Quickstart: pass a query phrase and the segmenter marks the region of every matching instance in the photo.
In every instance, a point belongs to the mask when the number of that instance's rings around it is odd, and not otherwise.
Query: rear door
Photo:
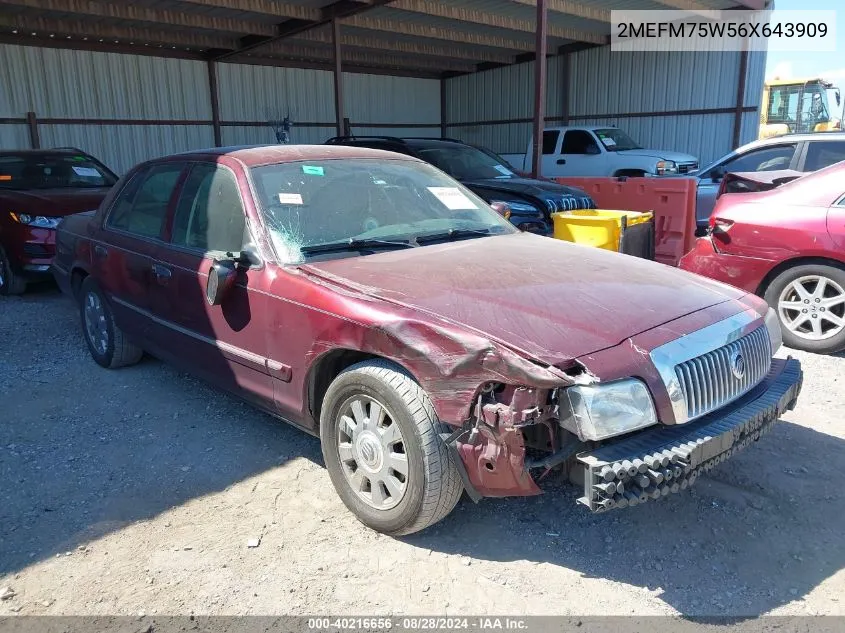
[[[563,173],[556,161],[559,157],[560,141],[562,134],[560,130],[544,130],[542,138],[541,175],[548,177],[562,176]],[[526,170],[531,171],[533,164],[533,143],[529,143],[529,153],[525,158],[524,165]]]
[[[146,338],[150,333],[149,311],[156,291],[153,285],[153,266],[162,245],[168,210],[182,172],[182,166],[174,163],[163,163],[151,166],[135,174],[115,198],[106,216],[103,228],[92,246],[93,273],[107,296],[119,326],[135,338]]]
[[[829,166],[838,162],[845,160],[845,140],[812,140],[804,142],[805,148],[802,153],[800,171],[809,172],[813,172]]]
[[[213,163],[198,162],[191,165],[175,206],[168,245],[162,249],[160,264],[167,279],[165,299],[156,312],[169,331],[169,338],[161,353],[174,362],[222,387],[267,408],[273,408],[273,388],[270,376],[275,366],[268,362],[266,353],[267,297],[258,288],[263,277],[269,274],[265,266],[240,267],[236,284],[221,306],[210,306],[204,298],[209,269],[215,259],[225,259],[239,253],[251,239],[246,220],[244,206],[235,174],[229,168]]]

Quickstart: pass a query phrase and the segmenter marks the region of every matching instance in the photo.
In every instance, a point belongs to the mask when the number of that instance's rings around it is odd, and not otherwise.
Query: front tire
[[[0,246],[0,295],[4,296],[19,295],[23,293],[26,289],[26,281],[18,275],[12,269],[11,264],[4,250]]]
[[[768,286],[764,298],[771,307],[775,309],[780,320],[784,343],[789,347],[810,352],[829,354],[845,349],[845,270],[835,266],[823,264],[797,265],[780,273]]]
[[[117,326],[110,308],[96,282],[89,277],[83,281],[79,293],[80,312],[85,339],[93,359],[102,367],[113,369],[138,363],[143,354],[143,350],[130,342],[122,330]]]
[[[439,434],[450,430],[439,421],[430,400],[419,384],[400,367],[383,359],[357,363],[338,375],[327,390],[321,410],[321,445],[326,466],[334,486],[345,505],[362,523],[377,531],[392,535],[410,534],[424,529],[445,517],[456,505],[463,491],[460,475]]]

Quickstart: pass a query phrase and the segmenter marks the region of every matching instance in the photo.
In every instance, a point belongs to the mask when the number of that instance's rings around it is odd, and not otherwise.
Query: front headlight
[[[575,433],[583,440],[599,440],[623,434],[657,424],[658,420],[652,398],[645,384],[637,379],[630,378],[602,384],[569,387],[559,391],[560,419],[561,425]]]
[[[500,203],[506,204],[510,208],[511,212],[523,215],[528,214],[533,214],[539,217],[542,215],[539,209],[535,206],[529,203],[520,201],[498,200],[492,200],[489,204]]]
[[[656,173],[659,175],[669,174],[673,173],[677,173],[677,164],[673,161],[666,160],[662,160],[657,162],[656,167]]]
[[[772,353],[773,354],[782,346],[782,334],[779,317],[777,313],[773,308],[769,308],[765,318],[765,325],[767,329],[771,345]]]
[[[24,214],[10,213],[11,218],[17,223],[37,228],[55,229],[61,220],[61,218]]]

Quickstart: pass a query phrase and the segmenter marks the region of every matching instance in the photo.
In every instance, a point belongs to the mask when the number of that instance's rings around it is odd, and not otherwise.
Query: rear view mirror
[[[206,299],[209,305],[213,306],[220,305],[234,285],[237,274],[236,262],[230,259],[222,260],[215,259],[212,263],[208,275],[206,291]]]
[[[504,202],[500,201],[495,201],[490,204],[492,209],[505,219],[509,221],[511,214],[511,210],[508,204]]]

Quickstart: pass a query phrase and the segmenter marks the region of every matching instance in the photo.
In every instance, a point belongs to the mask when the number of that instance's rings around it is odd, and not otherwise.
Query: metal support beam
[[[251,21],[226,17],[218,17],[186,11],[155,9],[144,7],[141,3],[125,2],[100,2],[93,0],[2,0],[3,5],[21,7],[78,16],[82,19],[103,18],[110,20],[132,21],[186,28],[235,33],[246,33],[271,35],[275,32],[273,26],[261,21]]]
[[[21,30],[27,35],[34,33],[45,39],[54,34],[53,40],[64,41],[82,41],[94,44],[148,44],[162,49],[162,51],[187,48],[198,49],[235,46],[235,38],[159,28],[143,28],[116,26],[95,21],[50,19],[27,14],[0,14],[0,26]]]
[[[208,61],[207,65],[210,94],[210,101],[212,117],[212,122],[215,147],[222,147],[222,134],[219,107],[219,99],[216,62]]]
[[[26,118],[30,139],[31,149],[40,149],[40,142],[37,117],[35,112],[29,111],[31,112],[27,112]]]
[[[344,130],[344,111],[343,80],[341,50],[341,44],[340,23],[338,19],[333,19],[331,24],[332,30],[333,47],[334,77],[334,89],[337,135],[342,137]]]
[[[494,30],[486,33],[464,31],[439,27],[432,27],[422,24],[411,22],[402,22],[390,19],[357,16],[344,21],[344,25],[350,27],[437,40],[443,40],[458,43],[464,43],[476,46],[486,46],[494,48],[528,51],[534,50],[530,40],[499,35]]]
[[[448,136],[448,112],[447,89],[447,81],[445,78],[441,78],[440,83],[440,115],[441,123],[440,121],[441,138],[444,138]]]
[[[238,48],[215,55],[215,61],[219,61],[249,52],[266,45],[310,30],[317,27],[329,24],[336,19],[351,17],[368,10],[388,4],[391,0],[336,0],[336,1],[320,9],[320,16],[317,20],[289,19],[275,26],[275,33],[272,37],[256,36],[248,36],[242,39]]]
[[[748,42],[747,39],[743,41],[743,47],[740,55],[736,105],[734,115],[733,140],[733,148],[738,147],[740,143],[742,122],[746,88],[746,80],[748,61]]]
[[[412,42],[396,39],[394,32],[381,37],[373,34],[354,34],[349,32],[349,22],[344,22],[345,27],[341,40],[344,51],[352,49],[363,49],[375,51],[387,51],[391,53],[403,53],[457,60],[472,60],[480,62],[495,62],[508,65],[514,62],[514,55],[487,48],[481,49],[467,46],[422,42]],[[291,38],[292,41],[331,44],[331,34],[324,29],[315,29]],[[275,44],[268,47],[265,52],[271,53],[282,44]]]
[[[534,33],[534,26],[530,20],[525,20],[511,15],[507,16],[465,7],[456,7],[444,2],[435,2],[431,0],[395,0],[390,5],[391,9],[396,9],[473,24],[495,27],[528,33]],[[548,36],[562,39],[589,42],[599,44],[606,44],[607,36],[598,31],[593,32],[547,24]],[[610,14],[605,10],[594,10],[586,7],[582,7],[573,2],[566,2],[567,7],[580,8],[588,15],[603,18],[605,14]]]
[[[537,178],[541,174],[542,141],[545,119],[546,77],[547,27],[547,11],[546,0],[537,0],[536,37],[536,54],[534,66],[535,82],[534,107],[533,146],[532,177]]]

